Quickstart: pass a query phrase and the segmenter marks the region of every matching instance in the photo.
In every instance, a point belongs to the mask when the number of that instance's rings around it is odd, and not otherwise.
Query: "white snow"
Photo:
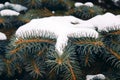
[[[98,77],[96,78],[100,79],[104,80],[105,78],[106,77],[102,74],[98,74],[96,75],[88,75],[86,76],[86,80],[93,80],[93,78]]]
[[[6,40],[7,38],[5,34],[1,32],[0,33],[0,40]]]
[[[102,0],[98,0],[99,3],[102,3]]]
[[[91,7],[93,7],[95,5],[91,2],[86,2],[84,5]]]
[[[77,7],[84,6],[93,7],[95,5],[91,2],[82,3],[80,2],[75,2],[74,6]]]
[[[53,14],[55,14],[55,11],[52,11]]]
[[[6,6],[4,7],[10,7],[16,11],[18,12],[22,11],[26,11],[27,9],[27,8],[19,4],[14,4],[7,2],[6,1],[4,5]]]
[[[4,4],[0,4],[0,9],[3,9],[4,8]]]
[[[84,37],[89,36],[97,38],[98,36],[98,32],[95,31],[95,30],[88,28],[84,28],[83,29],[84,25],[81,25],[81,28],[76,26],[78,26],[79,24],[79,27],[81,22],[83,22],[83,21],[79,19],[72,16],[59,16],[55,17],[51,17],[38,19],[34,19],[32,20],[28,23],[22,26],[16,31],[16,36],[19,38],[20,37],[24,38],[26,35],[26,33],[32,36],[38,35],[36,36],[43,36],[39,33],[43,31],[44,32],[54,33],[54,37],[57,39],[56,46],[55,44],[56,50],[57,50],[59,55],[62,55],[63,51],[63,50],[67,44],[68,38],[69,37],[78,37],[76,36],[81,37],[81,36]],[[70,22],[78,22],[78,24],[73,24]],[[34,33],[34,34],[31,33],[35,32]],[[48,34],[49,36],[51,35],[49,34]]]
[[[83,37],[91,37],[98,38],[98,32],[93,29],[80,27],[81,28],[71,28],[69,31],[68,35],[66,36],[71,37],[76,37],[74,38]],[[80,24],[79,26],[81,26]]]
[[[117,2],[120,0],[111,0],[116,3]]]
[[[60,56],[61,54],[62,56],[63,50],[67,44],[69,37],[89,37],[87,36],[91,37],[98,38],[99,36],[98,32],[95,29],[97,26],[98,30],[98,31],[105,30],[107,31],[108,29],[106,28],[116,27],[120,28],[120,18],[115,15],[111,13],[107,13],[103,15],[99,15],[92,18],[88,20],[83,21],[83,20],[76,18],[72,16],[55,16],[49,17],[38,19],[34,19],[32,20],[28,23],[22,26],[17,30],[15,36],[16,34],[17,38],[21,37],[22,38],[29,36],[27,35],[32,36],[42,36],[42,35],[47,33],[48,34],[44,36],[51,36],[51,38],[56,38],[57,41],[55,46],[56,48],[56,50]]]
[[[75,7],[79,7],[84,5],[84,4],[80,2],[76,2],[74,5]]]
[[[119,3],[120,0],[112,0],[113,2],[116,6],[120,6]]]
[[[120,18],[120,15],[115,15],[119,18]]]
[[[99,31],[103,30],[107,31],[109,29],[107,28],[115,27],[120,28],[120,18],[117,16],[113,14],[108,12],[108,13],[103,14],[105,15],[98,15],[84,22],[83,24],[91,24],[95,26],[90,26],[92,27],[90,28],[97,27]]]
[[[5,10],[1,10],[0,13],[1,16],[17,16],[21,13],[8,9],[3,9]]]

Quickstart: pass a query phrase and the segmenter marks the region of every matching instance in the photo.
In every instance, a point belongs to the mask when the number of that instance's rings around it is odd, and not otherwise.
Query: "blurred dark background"
[[[112,9],[112,10],[116,9],[120,9],[120,0],[118,0],[116,3],[115,0],[72,0],[78,2],[84,2],[82,3],[89,2],[93,2],[95,4],[107,9]],[[10,0],[0,0],[0,3],[10,2]]]
[[[84,2],[91,2],[102,7],[109,9],[114,9],[112,10],[116,9],[120,9],[120,0],[72,0],[74,1],[86,3]]]
[[[0,3],[10,2],[10,0],[0,0]]]

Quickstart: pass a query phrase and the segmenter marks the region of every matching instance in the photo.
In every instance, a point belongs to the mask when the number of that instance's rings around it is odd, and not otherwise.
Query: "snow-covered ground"
[[[1,32],[0,33],[0,40],[6,40],[7,38],[5,34]]]
[[[57,40],[56,45],[56,49],[59,53],[57,54],[62,55],[63,51],[63,50],[67,44],[68,38],[69,37],[82,37],[80,36],[85,37],[89,36],[92,37],[97,38],[99,37],[98,32],[94,29],[97,27],[99,31],[103,30],[107,30],[107,28],[116,27],[120,28],[120,18],[116,16],[111,13],[107,13],[103,15],[99,15],[92,18],[88,20],[84,21],[80,19],[76,18],[72,16],[55,16],[49,17],[38,19],[34,19],[32,20],[28,23],[22,26],[17,30],[15,36],[16,34],[17,38],[21,37],[23,38],[29,36],[27,35],[32,36],[41,36],[46,32],[51,33],[51,34],[47,34],[46,36],[50,36],[52,33],[54,34],[54,38],[58,39]],[[53,37],[52,35],[51,39]],[[42,35],[41,33],[42,31]]]

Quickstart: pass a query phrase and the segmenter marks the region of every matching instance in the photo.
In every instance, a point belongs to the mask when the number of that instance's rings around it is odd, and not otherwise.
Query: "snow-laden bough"
[[[56,17],[50,17],[39,19],[34,19],[32,20],[28,23],[20,27],[16,32],[16,35],[19,39],[19,37],[24,38],[26,35],[26,33],[32,35],[30,36],[35,36],[35,35],[39,36],[43,36],[38,32],[43,32],[54,33],[54,37],[55,37],[57,41],[55,46],[57,51],[59,55],[62,55],[64,49],[67,44],[68,40],[68,37],[73,37],[71,36],[78,37],[84,37],[88,36],[95,37],[97,38],[98,36],[98,32],[93,29],[88,28],[84,28],[83,29],[84,25],[80,25],[80,23],[84,22],[83,21],[79,19],[72,16],[60,16]],[[79,24],[72,24],[74,23],[78,22],[77,23]],[[77,27],[77,26],[81,26],[82,27]],[[34,34],[31,33],[34,31]],[[49,36],[50,36],[50,34],[46,35]]]
[[[107,13],[103,15],[99,15],[92,18],[88,20],[84,21],[79,19],[72,16],[55,16],[49,17],[38,19],[34,19],[32,20],[28,23],[22,26],[17,30],[15,36],[16,34],[17,38],[24,38],[28,36],[28,35],[31,36],[43,36],[41,35],[47,32],[48,34],[47,33],[46,38],[47,36],[51,36],[51,38],[56,38],[56,41],[57,39],[55,46],[56,50],[60,56],[61,54],[62,56],[63,52],[64,49],[66,45],[67,47],[68,38],[71,37],[77,38],[84,37],[89,37],[98,38],[99,36],[98,31],[97,33],[96,28],[99,30],[97,31],[106,30],[107,32],[108,28],[113,28],[117,26],[118,29],[120,26],[120,18],[119,18],[111,13]],[[27,36],[26,34],[27,32]]]

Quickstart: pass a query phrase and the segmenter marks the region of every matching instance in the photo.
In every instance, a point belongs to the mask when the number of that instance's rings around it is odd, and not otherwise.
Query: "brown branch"
[[[59,57],[59,58],[56,59],[56,61],[60,66],[63,62],[63,59]]]
[[[88,49],[88,53],[86,55],[85,64],[88,64],[90,52]]]
[[[43,48],[42,50],[38,52],[38,56],[42,55],[43,53],[46,49],[47,48]]]
[[[40,71],[38,67],[35,62],[36,61],[32,61],[32,64],[34,68],[35,73],[40,74]]]
[[[82,41],[77,41],[72,43],[77,44],[92,44],[96,46],[103,46],[104,45],[103,42],[99,41],[92,42]]]
[[[3,23],[5,20],[1,18],[0,19],[0,23]]]
[[[38,39],[32,39],[28,40],[20,39],[18,40],[14,43],[19,44],[25,43],[38,42],[43,42],[50,43],[54,43],[54,40],[50,40]]]
[[[114,32],[109,33],[112,34],[116,35],[120,34],[120,30],[118,30]]]
[[[19,64],[14,65],[16,66],[18,73],[21,73],[22,71],[22,70]]]
[[[35,0],[32,0],[31,2],[32,6],[35,6]]]
[[[14,54],[18,51],[24,47],[22,46],[18,48],[13,49],[15,50],[10,51],[10,54]]]
[[[7,74],[11,76],[12,75],[10,67],[10,65],[13,60],[14,59],[8,60],[9,59],[4,59],[5,64],[6,62]]]
[[[120,55],[118,54],[110,48],[106,46],[105,48],[111,53],[118,59],[120,60]]]
[[[72,80],[77,80],[73,69],[70,63],[70,60],[68,59],[67,58],[68,66],[72,76]]]
[[[117,45],[120,44],[120,42],[113,40],[112,39],[112,43],[117,44]]]
[[[91,9],[88,11],[92,14],[96,12],[92,9]]]

